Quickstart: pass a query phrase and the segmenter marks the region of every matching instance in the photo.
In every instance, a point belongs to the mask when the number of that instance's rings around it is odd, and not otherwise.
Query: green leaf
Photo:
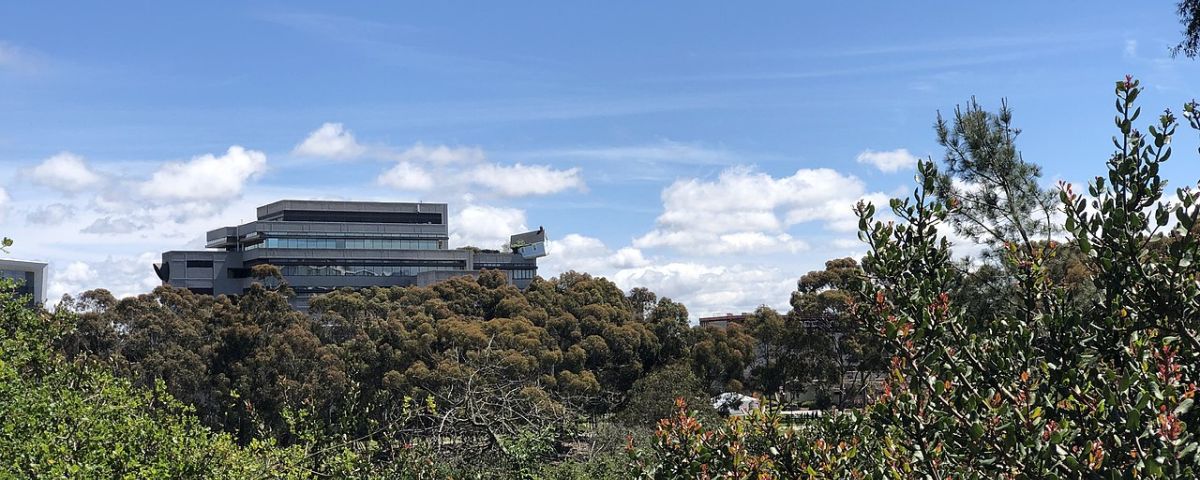
[[[1174,410],[1174,414],[1179,415],[1188,412],[1193,405],[1195,399],[1191,398],[1185,398]]]

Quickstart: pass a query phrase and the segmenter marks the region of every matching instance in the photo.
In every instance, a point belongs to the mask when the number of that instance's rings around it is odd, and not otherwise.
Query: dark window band
[[[425,224],[442,224],[442,215],[437,213],[398,212],[357,212],[335,211],[286,210],[278,217],[270,220],[296,221],[329,222],[380,223]]]

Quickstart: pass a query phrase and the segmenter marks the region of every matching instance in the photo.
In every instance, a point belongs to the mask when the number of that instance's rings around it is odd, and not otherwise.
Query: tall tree
[[[658,365],[668,364],[685,357],[688,353],[688,338],[689,326],[688,311],[684,305],[664,297],[655,304],[649,315],[648,320],[651,329],[657,338],[660,345],[659,351],[654,363]]]
[[[1054,194],[1040,185],[1041,168],[1025,160],[1015,145],[1020,131],[1013,125],[1012,112],[1005,101],[995,113],[984,110],[973,98],[965,106],[956,107],[953,118],[947,121],[939,112],[935,126],[937,140],[945,149],[945,170],[935,174],[933,191],[940,202],[953,206],[947,220],[960,235],[983,246],[983,258],[989,263],[982,269],[974,269],[969,262],[959,267],[969,274],[955,291],[956,297],[970,304],[985,298],[992,304],[976,306],[979,313],[994,316],[1021,310],[1027,317],[1038,313],[1036,299],[1031,295],[1034,277],[1026,262],[1013,261],[1012,250],[1027,258],[1035,255],[1053,240],[1054,235],[1061,230],[1051,219],[1059,208]]]
[[[733,325],[725,329],[709,326],[696,328],[691,331],[691,359],[693,371],[710,393],[714,394],[728,391],[739,392],[745,388],[744,373],[754,360],[756,343],[754,337],[741,326]]]
[[[1041,174],[1040,166],[1025,161],[1015,144],[1020,131],[1012,124],[1012,112],[1006,101],[1002,101],[1000,109],[994,113],[985,110],[972,98],[966,105],[956,107],[953,118],[947,121],[939,112],[935,126],[938,142],[945,150],[945,172],[937,178],[936,193],[941,200],[954,202],[959,206],[949,220],[961,235],[995,249],[1011,243],[1031,243],[1038,240],[1049,240],[1055,229],[1051,217],[1057,206],[1053,193],[1037,184]]]
[[[853,258],[827,260],[825,269],[806,273],[797,283],[797,289],[791,296],[792,310],[785,316],[765,307],[758,308],[748,325],[758,344],[758,358],[751,370],[757,387],[765,392],[814,393],[823,401],[830,399],[841,405],[861,402],[870,376],[881,367],[879,348],[873,334],[862,329],[849,313],[855,287],[863,273]]]
[[[631,289],[627,297],[630,303],[636,319],[640,321],[646,321],[656,307],[657,295],[648,289],[643,287],[638,287]]]
[[[798,287],[791,297],[792,311],[790,315],[805,327],[813,341],[825,342],[825,348],[811,348],[814,380],[822,378],[830,382],[825,388],[834,387],[840,394],[835,398],[839,406],[863,403],[873,375],[883,368],[883,354],[876,334],[865,329],[850,312],[854,291],[862,280],[863,270],[852,257],[826,261],[826,269],[807,273],[797,283]]]

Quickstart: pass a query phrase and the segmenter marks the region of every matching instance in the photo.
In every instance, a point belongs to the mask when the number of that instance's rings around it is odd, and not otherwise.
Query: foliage
[[[190,407],[206,426],[231,433],[241,445],[268,440],[300,449],[307,467],[324,475],[355,475],[408,464],[417,472],[487,462],[507,472],[532,472],[528,467],[567,455],[583,434],[578,427],[622,408],[634,383],[665,362],[687,363],[693,340],[684,306],[658,297],[639,321],[625,293],[606,280],[572,272],[548,281],[537,278],[525,292],[508,285],[497,272],[453,279],[430,287],[403,287],[340,291],[312,299],[312,316],[287,307],[288,286],[275,273],[265,269],[257,276],[261,281],[239,297],[197,295],[187,290],[161,287],[148,294],[119,300],[100,289],[61,304],[71,329],[54,344],[73,361],[102,364],[140,388],[161,387]],[[721,339],[704,344],[714,362],[729,354]],[[744,363],[749,345],[744,334],[738,355]]]
[[[66,313],[53,315],[28,307],[24,298],[15,298],[8,284],[0,287],[0,477],[106,478],[179,478],[183,477],[248,478],[270,475],[279,478],[305,478],[306,471],[295,466],[299,464],[299,450],[274,448],[270,442],[253,442],[241,448],[228,436],[211,432],[190,415],[190,409],[171,397],[160,382],[148,389],[138,389],[90,364],[67,364],[49,346],[69,322]]]
[[[837,415],[826,421],[797,427],[787,423],[777,410],[769,408],[759,409],[746,416],[727,419],[709,428],[688,409],[686,402],[679,400],[675,415],[660,421],[654,437],[647,446],[629,445],[629,462],[635,478],[652,479],[697,478],[735,478],[758,479],[781,478],[851,478],[848,469],[863,449],[858,440],[830,444],[818,438],[823,436],[838,437],[853,429],[855,418],[849,415]]]
[[[1184,26],[1183,35],[1183,40],[1172,49],[1172,54],[1177,55],[1182,52],[1186,57],[1194,58],[1200,54],[1200,0],[1180,0],[1177,6],[1177,12],[1180,18],[1180,23]]]
[[[615,448],[594,444],[587,452],[560,460],[561,441],[573,435],[563,423],[567,412],[529,384],[511,380],[499,350],[486,347],[462,358],[461,377],[443,377],[430,384],[423,402],[407,397],[392,399],[390,391],[367,399],[362,389],[333,385],[324,370],[345,365],[334,360],[337,345],[322,345],[312,331],[321,328],[286,306],[286,299],[278,292],[257,288],[237,299],[194,295],[184,290],[161,288],[143,297],[117,300],[104,291],[89,292],[51,314],[33,309],[1,292],[0,381],[0,463],[9,476],[176,478],[182,477],[271,478],[484,478],[518,476],[529,478],[621,478],[603,473],[621,471]],[[472,457],[464,442],[480,427],[491,436],[493,449]],[[503,417],[535,417],[542,403],[557,411],[558,422],[537,424]],[[215,433],[200,424],[202,417],[247,438],[241,447],[230,434]],[[184,404],[171,396],[171,386],[196,404]],[[385,374],[386,390],[403,382]],[[510,403],[491,403],[512,394]],[[335,400],[331,392],[345,392]]]
[[[705,388],[687,365],[681,363],[666,366],[656,370],[635,382],[628,396],[627,404],[618,416],[622,423],[629,425],[654,425],[659,420],[671,416],[675,411],[675,399],[682,399],[693,405],[705,405],[709,403]],[[711,409],[706,409],[702,412],[712,413]]]
[[[710,326],[705,326],[693,329],[690,336],[691,352],[690,358],[693,371],[710,394],[725,392],[739,392],[745,389],[745,372],[755,359],[756,341],[747,329],[737,325],[731,325],[726,329]]]
[[[689,324],[688,311],[684,305],[665,297],[658,300],[653,306],[646,321],[657,339],[660,346],[658,353],[652,364],[660,365],[672,363],[686,358],[690,352],[689,336],[691,328]],[[630,296],[631,301],[636,299],[636,288]],[[651,291],[650,296],[655,296]]]
[[[948,296],[957,281],[945,240],[936,230],[958,205],[929,199],[925,192],[933,188],[937,172],[930,163],[921,164],[922,187],[912,201],[892,201],[893,212],[903,221],[898,225],[871,223],[873,207],[861,208],[863,235],[872,248],[863,265],[871,280],[864,287],[860,311],[868,323],[879,329],[896,353],[883,400],[870,410],[874,434],[890,439],[880,458],[890,462],[884,469],[909,468],[928,476],[1016,476],[1029,471],[1070,478],[1087,471],[1136,476],[1192,476],[1195,446],[1184,422],[1189,421],[1196,348],[1185,340],[1196,326],[1195,240],[1178,240],[1166,254],[1155,254],[1149,246],[1163,227],[1185,238],[1198,213],[1190,189],[1179,190],[1176,204],[1160,203],[1163,183],[1158,174],[1159,164],[1170,156],[1169,140],[1175,129],[1175,118],[1166,112],[1146,139],[1131,127],[1140,112],[1133,103],[1141,89],[1129,79],[1117,85],[1120,136],[1113,140],[1119,149],[1109,162],[1109,174],[1090,186],[1091,202],[1064,186],[1061,194],[1068,217],[1064,226],[1085,257],[1099,298],[1085,306],[1071,300],[1064,289],[1051,280],[1047,266],[1060,247],[1057,242],[1007,241],[1003,262],[1018,277],[1018,292],[1024,301],[1010,316],[970,318]]]
[[[1087,267],[1079,272],[1097,293],[1081,303],[1052,275],[1054,258],[1064,246],[1057,241],[1009,240],[1001,249],[1003,266],[1017,281],[1015,292],[1022,300],[1011,312],[975,317],[952,294],[963,282],[963,273],[940,229],[961,205],[935,195],[940,174],[930,161],[919,164],[918,187],[912,199],[891,201],[891,209],[899,222],[876,222],[874,205],[859,205],[861,235],[871,249],[863,261],[864,276],[852,312],[883,338],[884,351],[893,352],[888,379],[879,400],[858,414],[828,416],[813,425],[800,441],[775,440],[769,453],[794,451],[808,460],[805,476],[913,478],[1194,478],[1197,474],[1196,366],[1200,347],[1195,335],[1200,314],[1200,286],[1196,262],[1200,241],[1193,228],[1200,222],[1200,199],[1194,189],[1181,188],[1167,201],[1158,169],[1168,157],[1177,119],[1166,111],[1144,136],[1132,127],[1140,112],[1133,104],[1141,90],[1136,81],[1128,79],[1116,85],[1119,130],[1106,176],[1097,178],[1082,196],[1064,183],[1059,194],[1067,217],[1063,226]],[[682,414],[676,421],[665,422],[657,443],[634,453],[634,462],[644,477],[693,476],[797,476],[796,470],[783,471],[773,458],[749,447],[768,427],[740,430],[722,426],[707,430]],[[734,447],[747,451],[739,458]]]
[[[1054,195],[1037,184],[1041,174],[1040,166],[1024,160],[1015,143],[1020,131],[1012,125],[1012,110],[1003,101],[998,113],[987,112],[973,99],[964,107],[956,107],[952,121],[946,121],[939,112],[935,127],[938,143],[945,148],[945,174],[937,175],[931,188],[940,200],[954,205],[949,221],[961,235],[993,248],[1009,243],[1049,239],[1056,229],[1051,220],[1055,207]]]
[[[878,343],[870,332],[866,332],[856,324],[857,319],[848,313],[855,283],[863,273],[852,257],[826,261],[826,269],[807,273],[797,283],[797,291],[791,297],[792,310],[785,317],[766,307],[760,307],[747,324],[757,341],[758,357],[752,368],[754,388],[766,393],[815,391],[819,398],[829,398],[834,391],[842,393],[837,398],[841,406],[862,401],[870,376],[881,368],[882,364]]]

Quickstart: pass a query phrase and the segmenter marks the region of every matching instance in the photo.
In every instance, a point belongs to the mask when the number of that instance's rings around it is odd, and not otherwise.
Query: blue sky
[[[878,201],[910,187],[914,157],[940,156],[930,127],[936,115],[974,96],[990,108],[1006,97],[1013,108],[1025,158],[1044,165],[1047,183],[1062,179],[1078,183],[1101,172],[1110,147],[1113,82],[1130,72],[1148,87],[1141,103],[1150,113],[1200,96],[1200,61],[1170,58],[1166,51],[1180,36],[1172,2],[1011,3],[1001,7],[973,2],[756,4],[681,2],[569,5],[560,2],[375,4],[340,2],[236,2],[186,5],[178,2],[116,2],[76,5],[11,2],[0,7],[0,232],[18,240],[11,256],[51,261],[51,296],[98,287],[133,295],[156,285],[149,266],[163,250],[196,247],[205,230],[254,217],[254,206],[285,197],[449,201],[456,243],[493,247],[515,230],[543,225],[556,241],[542,265],[543,276],[573,268],[607,276],[626,288],[642,285],[684,301],[694,315],[746,310],[763,303],[783,308],[797,277],[835,256],[857,254],[848,205],[861,197]],[[1200,179],[1195,133],[1188,131],[1176,141],[1177,157],[1164,171],[1176,186]]]

